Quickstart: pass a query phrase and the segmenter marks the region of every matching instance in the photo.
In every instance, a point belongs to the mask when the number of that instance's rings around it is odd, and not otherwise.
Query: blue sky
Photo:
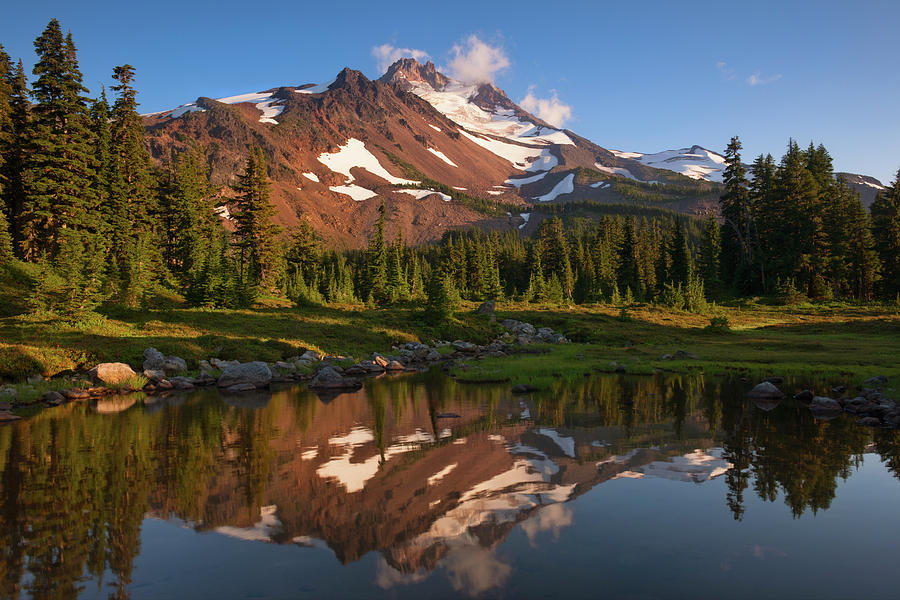
[[[888,183],[900,165],[900,1],[741,2],[486,2],[243,2],[54,2],[34,0],[4,7],[0,40],[13,59],[21,57],[29,70],[34,60],[33,41],[54,16],[73,34],[86,84],[93,92],[109,82],[113,66],[129,62],[136,67],[142,112],[172,108],[201,96],[219,97],[292,84],[327,81],[346,65],[374,78],[379,75],[373,47],[387,45],[426,52],[439,67],[450,65],[457,45],[465,56],[473,34],[509,64],[492,75],[513,100],[559,98],[555,108],[569,107],[567,127],[609,149],[650,152],[698,144],[721,152],[731,135],[741,136],[746,160],[767,151],[779,158],[790,138],[824,143],[835,158],[836,169],[873,175]]]

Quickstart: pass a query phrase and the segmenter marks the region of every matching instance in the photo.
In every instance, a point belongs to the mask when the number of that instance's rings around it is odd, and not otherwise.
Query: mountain
[[[377,219],[379,199],[385,199],[388,236],[401,232],[411,244],[438,239],[448,229],[464,227],[535,229],[543,217],[540,204],[588,199],[608,203],[640,201],[699,215],[717,206],[724,158],[699,146],[650,154],[608,150],[567,129],[557,128],[521,108],[493,84],[456,82],[438,71],[433,63],[401,58],[379,80],[371,81],[360,72],[345,67],[330,83],[286,86],[219,99],[202,97],[173,109],[143,116],[151,155],[159,163],[199,142],[207,155],[212,183],[219,188],[219,213],[227,218],[231,192],[229,186],[241,171],[249,148],[255,144],[265,150],[278,222],[291,227],[305,218],[333,246],[348,248],[363,246]]]
[[[859,193],[861,199],[865,207],[869,208],[874,201],[877,194],[881,191],[887,189],[879,180],[874,177],[850,173],[841,172],[834,174],[836,178],[843,178],[849,187]]]

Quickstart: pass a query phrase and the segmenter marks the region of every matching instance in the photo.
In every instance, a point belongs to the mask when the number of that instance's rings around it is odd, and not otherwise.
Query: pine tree
[[[748,183],[740,152],[742,148],[739,138],[735,136],[730,141],[725,152],[725,162],[726,166],[723,177],[725,191],[720,200],[721,213],[724,223],[722,238],[722,267],[724,272],[733,274],[732,284],[742,291],[750,291],[758,286],[753,268],[756,263],[755,252],[755,216],[748,187]]]
[[[642,296],[642,284],[637,247],[635,225],[635,221],[633,216],[628,216],[625,221],[624,234],[619,256],[619,260],[618,281],[620,285],[626,287],[633,295],[636,289],[638,294]]]
[[[720,283],[720,265],[721,243],[720,231],[719,224],[711,213],[704,221],[704,232],[699,261],[699,269],[702,279],[707,287],[714,287]]]
[[[687,242],[681,220],[676,218],[672,226],[668,250],[670,266],[669,271],[669,280],[675,284],[687,285],[692,276],[693,272],[691,257],[688,249]]]
[[[270,201],[270,192],[264,154],[260,148],[255,148],[250,151],[244,173],[239,176],[239,182],[233,188],[238,194],[236,201],[234,217],[237,225],[235,234],[239,253],[240,281],[250,286],[269,285],[277,270],[278,255],[277,238],[280,229],[271,223],[275,210]]]
[[[887,299],[894,299],[900,292],[900,169],[895,180],[886,190],[880,191],[870,208],[873,234],[875,247],[882,265],[881,292]]]
[[[7,183],[6,170],[4,166],[5,158],[11,146],[12,139],[11,98],[12,93],[11,78],[13,68],[9,56],[0,43],[0,198],[2,198],[3,190]],[[0,205],[1,210],[4,205]]]
[[[458,301],[458,294],[453,285],[451,279],[446,271],[445,264],[443,260],[432,268],[426,288],[426,299],[425,316],[428,321],[435,324],[450,321],[453,317]]]
[[[369,240],[369,244],[366,253],[366,275],[364,297],[372,299],[377,302],[383,302],[386,298],[387,272],[387,250],[385,244],[384,228],[385,220],[385,205],[383,199],[378,209],[379,216],[373,237]]]
[[[9,75],[8,84],[10,92],[9,101],[9,121],[10,133],[5,146],[0,152],[3,156],[2,173],[3,184],[0,193],[3,201],[0,205],[5,207],[15,251],[19,248],[21,239],[20,230],[21,218],[25,200],[25,179],[26,149],[29,121],[30,101],[22,62],[21,59]]]
[[[881,267],[872,230],[870,218],[861,202],[858,194],[851,194],[847,206],[846,233],[846,261],[848,269],[849,293],[860,300],[871,300],[875,292],[875,286]]]
[[[6,264],[12,260],[14,256],[13,251],[12,237],[10,233],[7,219],[2,207],[0,207],[0,265]]]
[[[21,233],[24,257],[29,260],[45,257],[55,257],[60,251],[60,231],[67,230],[67,243],[76,235],[90,235],[96,232],[98,197],[96,189],[96,162],[93,155],[93,139],[86,99],[82,94],[87,92],[83,85],[71,36],[63,37],[58,21],[53,19],[35,43],[38,59],[33,71],[37,78],[33,87],[34,104],[29,128],[26,170],[26,192],[21,220]]]

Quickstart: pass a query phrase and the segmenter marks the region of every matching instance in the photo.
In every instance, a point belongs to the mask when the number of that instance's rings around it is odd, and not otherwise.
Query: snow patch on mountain
[[[417,200],[420,200],[431,195],[437,195],[446,202],[448,202],[452,200],[451,196],[434,190],[426,189],[422,190],[418,189],[401,189],[395,191],[411,195]]]
[[[541,202],[547,202],[555,200],[559,196],[565,194],[571,194],[574,190],[574,173],[570,173],[557,183],[549,193],[535,198],[534,199]]]
[[[356,180],[351,174],[351,169],[355,167],[361,168],[393,184],[406,185],[414,185],[419,183],[418,181],[408,180],[391,175],[380,163],[374,155],[366,149],[364,142],[351,137],[344,145],[339,147],[338,151],[334,153],[324,153],[318,156],[319,161],[333,171],[345,175],[347,179],[346,183],[351,183]]]
[[[355,184],[350,183],[345,185],[337,186],[330,186],[329,189],[334,192],[350,196],[354,201],[362,201],[377,196],[377,193],[373,191]]]
[[[517,188],[540,180],[544,178],[547,174],[547,172],[543,172],[533,176],[522,178],[515,179],[511,178],[506,180],[505,183],[513,186]]]
[[[458,166],[450,160],[444,153],[438,150],[428,147],[428,151],[439,158],[446,163],[454,167]]]
[[[310,180],[318,183],[320,181],[318,177],[315,173],[311,172],[306,172],[301,174],[303,175],[303,176]]]
[[[216,101],[225,104],[253,103],[262,113],[258,122],[273,124],[279,124],[274,118],[282,113],[284,109],[283,105],[277,104],[281,100],[274,97],[271,92],[257,92],[216,99]],[[144,116],[149,116],[159,114],[167,115],[168,117],[173,119],[178,118],[190,112],[206,112],[206,109],[199,107],[195,101],[181,106],[169,112],[153,113]]]
[[[630,179],[634,180],[638,180],[627,168],[619,167],[608,167],[598,162],[593,165],[600,171],[612,174],[623,176]]]
[[[725,164],[725,157],[696,145],[691,147],[648,154],[630,152],[610,151],[618,157],[632,159],[652,167],[680,173],[690,178],[718,182],[722,182]]]
[[[557,165],[558,161],[549,149],[530,147],[477,136],[463,130],[459,132],[466,138],[496,155],[509,161],[516,168],[527,171],[545,171]]]

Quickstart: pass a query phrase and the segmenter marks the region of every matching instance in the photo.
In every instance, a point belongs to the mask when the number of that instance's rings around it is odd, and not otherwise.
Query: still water
[[[436,372],[368,381],[362,391],[323,399],[301,387],[255,395],[221,396],[212,391],[153,399],[130,397],[64,406],[0,429],[0,597],[25,598],[532,598],[896,598],[900,594],[895,574],[900,541],[900,434],[863,428],[847,417],[820,423],[792,401],[769,406],[742,400],[749,383],[697,375],[637,377],[599,375],[531,395],[513,396],[506,386],[466,386]]]

